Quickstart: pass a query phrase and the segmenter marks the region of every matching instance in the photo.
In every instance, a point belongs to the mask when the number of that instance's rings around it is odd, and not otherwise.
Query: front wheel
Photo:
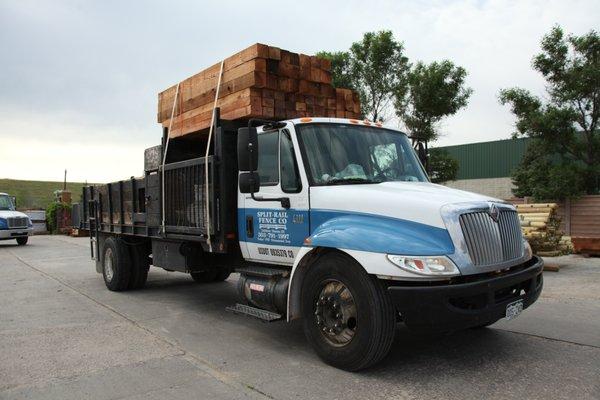
[[[385,289],[377,279],[368,275],[361,266],[348,256],[340,253],[329,253],[319,258],[307,273],[302,286],[302,316],[305,335],[320,357],[330,365],[349,371],[357,371],[373,365],[385,357],[391,348],[395,332],[395,318],[393,306]]]
[[[17,243],[19,246],[23,246],[27,244],[28,242],[28,237],[20,237],[16,239]]]

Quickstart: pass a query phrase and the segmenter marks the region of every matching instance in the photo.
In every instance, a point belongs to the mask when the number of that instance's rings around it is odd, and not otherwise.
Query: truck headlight
[[[0,218],[0,230],[7,229],[8,229],[8,226],[7,219],[3,218]]]
[[[388,260],[397,266],[407,271],[421,275],[434,276],[451,276],[460,275],[460,272],[454,263],[448,258],[444,256],[434,256],[430,257],[424,256],[419,257],[396,255],[387,255]]]

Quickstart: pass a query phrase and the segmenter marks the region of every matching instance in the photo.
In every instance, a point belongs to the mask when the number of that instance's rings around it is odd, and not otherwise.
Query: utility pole
[[[67,173],[67,169],[65,169],[64,173],[64,177],[63,190],[66,190],[67,189],[66,186]]]

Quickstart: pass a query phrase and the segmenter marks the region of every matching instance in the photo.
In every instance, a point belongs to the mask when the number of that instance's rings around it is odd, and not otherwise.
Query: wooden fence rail
[[[565,235],[575,237],[589,237],[600,238],[600,195],[586,195],[577,199],[567,200],[558,203],[559,207],[557,211],[557,215],[561,220],[561,228]],[[507,200],[514,204],[525,204],[535,202],[529,198],[512,198]]]

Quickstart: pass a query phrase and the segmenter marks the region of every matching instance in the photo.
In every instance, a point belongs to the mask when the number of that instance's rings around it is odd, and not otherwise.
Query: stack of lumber
[[[536,203],[532,204],[520,204],[516,206],[520,221],[522,230],[525,237],[532,247],[534,253],[543,256],[556,256],[568,253],[570,248],[569,243],[562,234],[560,227],[560,218],[557,217],[556,212],[558,205],[555,203]]]
[[[277,119],[288,119],[311,116],[320,117],[359,118],[360,110],[358,95],[349,89],[336,88],[332,87],[331,62],[325,59],[291,52],[275,47],[262,44],[255,44],[223,60],[224,61],[217,105],[220,109],[220,118],[227,120],[242,120],[252,118]],[[180,82],[178,95],[176,99],[177,84],[159,93],[158,100],[158,121],[164,127],[169,127],[172,108],[175,103],[174,117],[170,137],[178,137],[207,128],[210,124],[221,64],[218,63]]]

